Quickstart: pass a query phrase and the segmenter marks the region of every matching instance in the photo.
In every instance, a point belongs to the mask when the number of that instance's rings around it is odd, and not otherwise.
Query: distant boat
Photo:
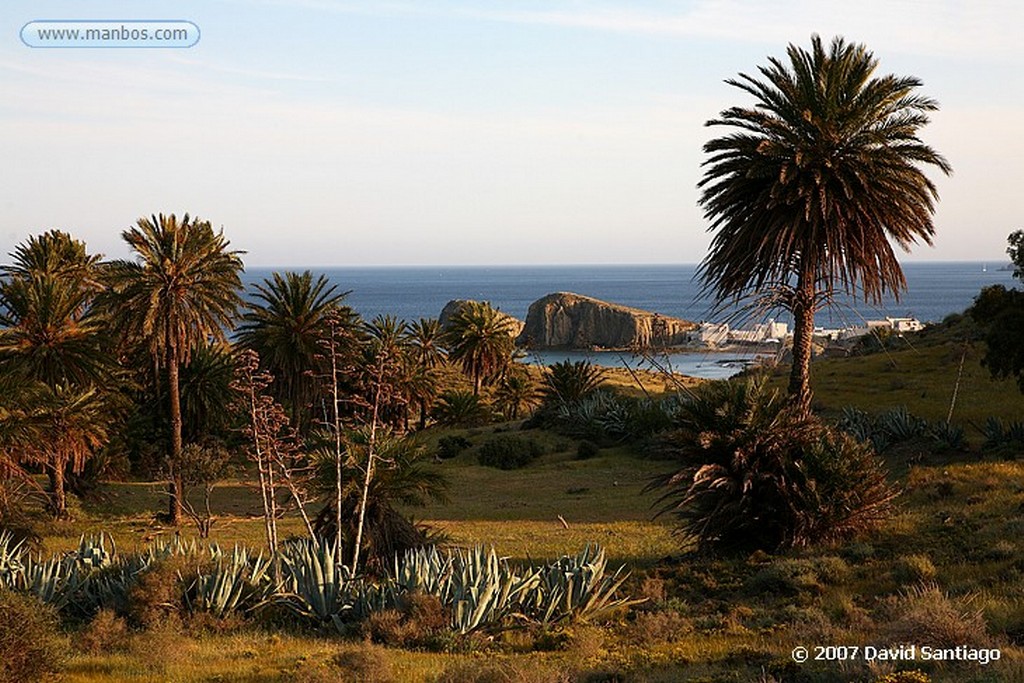
[[[987,264],[984,264],[982,268],[982,273],[987,272]]]

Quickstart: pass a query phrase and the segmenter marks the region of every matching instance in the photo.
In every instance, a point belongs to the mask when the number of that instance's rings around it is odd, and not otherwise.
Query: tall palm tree
[[[726,81],[756,99],[753,107],[730,107],[706,125],[729,127],[731,131],[706,143],[700,203],[715,235],[700,272],[706,291],[721,303],[758,295],[760,303],[789,309],[794,319],[793,361],[788,390],[792,403],[805,411],[810,409],[809,367],[815,312],[837,290],[862,294],[867,301],[879,302],[885,293],[896,295],[907,285],[891,243],[906,250],[920,239],[930,245],[937,190],[920,167],[929,166],[947,174],[952,170],[946,160],[917,137],[937,102],[915,92],[922,83],[914,77],[874,76],[878,61],[865,47],[836,37],[827,49],[816,35],[809,51],[790,44],[787,64],[774,58],[759,69],[761,79],[744,74]]]
[[[275,378],[270,388],[274,397],[288,409],[292,425],[304,432],[309,427],[311,413],[310,406],[315,402],[317,381],[313,375],[320,366],[323,340],[328,336],[328,319],[332,314],[340,313],[343,320],[351,326],[355,325],[355,314],[340,303],[349,292],[341,292],[322,274],[315,277],[307,270],[300,274],[295,272],[275,273],[261,283],[254,285],[254,300],[246,305],[238,335],[240,345],[258,352],[264,370],[270,372]]]
[[[488,302],[467,302],[450,318],[445,335],[450,359],[460,364],[464,372],[472,378],[474,396],[479,394],[482,384],[491,382],[500,377],[513,359],[514,349],[515,320],[496,311]]]
[[[107,275],[112,292],[105,299],[106,309],[127,343],[144,342],[156,364],[167,369],[171,440],[168,462],[171,478],[169,512],[173,524],[180,523],[183,482],[174,467],[182,452],[182,416],[179,377],[180,365],[188,363],[195,348],[210,338],[223,340],[241,302],[240,297],[242,264],[239,251],[231,251],[222,231],[214,231],[209,222],[185,215],[180,219],[174,214],[138,219],[137,225],[122,232],[122,236],[135,254],[135,261],[115,261],[108,264]]]

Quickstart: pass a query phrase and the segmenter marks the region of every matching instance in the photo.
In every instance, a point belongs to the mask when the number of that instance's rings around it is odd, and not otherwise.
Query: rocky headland
[[[623,349],[641,347],[674,347],[686,344],[690,332],[698,327],[696,323],[616,304],[569,292],[559,292],[545,296],[531,304],[524,327],[517,340],[520,345],[538,349]]]

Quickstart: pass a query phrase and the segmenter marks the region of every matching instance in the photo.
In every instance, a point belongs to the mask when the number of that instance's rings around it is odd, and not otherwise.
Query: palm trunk
[[[794,317],[793,357],[788,389],[790,403],[798,410],[806,414],[810,414],[812,394],[810,384],[810,366],[815,318],[815,308],[813,278],[801,274],[792,313]]]
[[[182,509],[183,481],[178,469],[182,451],[182,420],[180,400],[179,369],[177,359],[170,357],[168,361],[168,376],[172,439],[172,450],[169,462],[169,471],[170,479],[168,490],[170,497],[168,512],[171,524],[176,526],[181,523],[182,515]]]
[[[55,517],[61,518],[66,515],[66,497],[64,473],[66,464],[63,458],[57,457],[49,468],[48,472],[51,488],[51,504]]]

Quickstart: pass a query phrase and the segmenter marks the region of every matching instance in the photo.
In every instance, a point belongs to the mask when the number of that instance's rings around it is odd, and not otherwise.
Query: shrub
[[[2,588],[0,590],[0,683],[38,680],[58,672],[63,666],[67,651],[67,641],[60,632],[56,612],[33,597]]]
[[[490,407],[485,404],[479,396],[467,391],[449,391],[442,394],[434,408],[433,415],[437,422],[443,425],[450,426],[475,427],[487,424],[493,420],[494,415]]]
[[[339,680],[351,681],[355,683],[388,683],[398,680],[393,672],[392,666],[385,649],[370,643],[364,643],[354,648],[344,650],[333,658],[332,664],[341,672],[342,676]]]
[[[822,588],[817,575],[811,563],[805,560],[783,560],[777,561],[753,574],[745,583],[747,590],[754,595],[767,594],[782,596],[794,596],[809,593],[820,593]]]
[[[770,391],[762,379],[739,382],[708,383],[699,389],[692,400],[679,406],[679,428],[672,433],[682,466],[678,471],[655,478],[644,490],[661,490],[658,514],[672,514],[679,522],[678,533],[695,539],[700,550],[772,550],[840,540],[873,528],[891,513],[891,504],[897,493],[889,483],[882,462],[868,446],[804,413],[792,410],[776,391]]]
[[[924,555],[909,555],[898,558],[892,567],[892,574],[895,581],[901,585],[932,581],[937,577],[937,571],[930,558]]]
[[[542,454],[542,450],[539,444],[533,440],[514,435],[502,435],[491,438],[482,445],[478,452],[478,460],[480,464],[505,470],[519,469],[530,463]]]
[[[87,654],[96,655],[121,649],[127,645],[128,630],[126,622],[111,609],[101,609],[81,632],[77,641],[78,648]]]
[[[598,445],[590,441],[584,440],[579,443],[577,447],[576,457],[581,460],[588,459],[595,457],[599,454],[600,448]]]
[[[649,646],[661,643],[671,643],[687,638],[694,629],[691,620],[675,610],[668,609],[652,611],[638,611],[633,622],[627,628],[625,636],[627,640],[641,646]]]
[[[464,450],[470,447],[471,443],[464,436],[450,435],[439,438],[437,446],[437,457],[443,460],[454,458]]]
[[[972,607],[970,598],[954,601],[933,585],[925,585],[910,590],[905,594],[891,599],[888,604],[891,620],[884,632],[890,642],[911,643],[943,648],[960,646],[975,647],[984,647],[990,644],[987,626],[981,611]]]
[[[153,562],[139,577],[128,593],[128,618],[133,625],[146,629],[162,626],[173,626],[179,623],[183,605],[183,597],[184,591],[180,581],[180,572],[184,563],[178,558],[168,558]]]

